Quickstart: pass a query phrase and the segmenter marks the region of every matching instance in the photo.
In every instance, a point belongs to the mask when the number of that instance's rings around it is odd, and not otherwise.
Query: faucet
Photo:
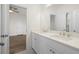
[[[66,35],[64,31],[62,32],[60,32],[59,35],[64,36]]]
[[[63,36],[65,36],[65,32],[63,32]]]

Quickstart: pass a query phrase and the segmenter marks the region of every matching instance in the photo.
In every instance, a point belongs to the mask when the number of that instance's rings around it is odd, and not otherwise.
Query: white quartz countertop
[[[67,45],[75,48],[79,49],[79,38],[77,37],[73,37],[65,38],[67,37],[56,36],[56,33],[54,36],[54,33],[50,34],[52,33],[41,32],[39,31],[35,32],[36,31],[32,32],[43,36],[48,38],[52,40],[54,40]],[[52,35],[52,36],[51,37],[51,35]]]

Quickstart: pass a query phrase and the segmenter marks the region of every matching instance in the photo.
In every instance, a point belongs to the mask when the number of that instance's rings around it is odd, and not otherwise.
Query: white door
[[[0,39],[1,37],[0,41],[1,39],[1,43],[5,44],[3,46],[2,45],[0,49],[2,53],[3,54],[8,54],[9,52],[9,36],[8,31],[9,25],[8,27],[9,23],[8,25],[9,20],[8,22],[9,18],[8,19],[9,15],[9,12],[8,14],[9,9],[9,5],[7,4],[2,4],[1,7],[1,34],[0,32],[1,36]],[[2,49],[3,50],[1,50],[1,49]]]

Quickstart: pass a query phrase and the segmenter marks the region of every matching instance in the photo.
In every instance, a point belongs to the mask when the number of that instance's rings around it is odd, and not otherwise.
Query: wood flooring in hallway
[[[24,50],[26,50],[26,35],[22,34],[18,35],[10,36],[10,54],[14,54]]]

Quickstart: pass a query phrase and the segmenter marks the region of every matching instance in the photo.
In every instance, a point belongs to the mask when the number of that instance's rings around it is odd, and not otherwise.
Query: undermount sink
[[[68,41],[72,40],[72,38],[70,37],[62,37],[61,39]]]
[[[71,37],[69,37],[58,35],[52,35],[52,37],[57,37],[59,39],[68,41],[72,40]]]
[[[50,36],[53,37],[63,40],[68,41],[72,40],[72,38],[70,37],[65,36],[54,33],[53,34],[51,33],[45,33],[45,34]]]
[[[58,36],[58,34],[54,33],[47,33],[49,32],[45,33],[47,35],[54,36]]]

